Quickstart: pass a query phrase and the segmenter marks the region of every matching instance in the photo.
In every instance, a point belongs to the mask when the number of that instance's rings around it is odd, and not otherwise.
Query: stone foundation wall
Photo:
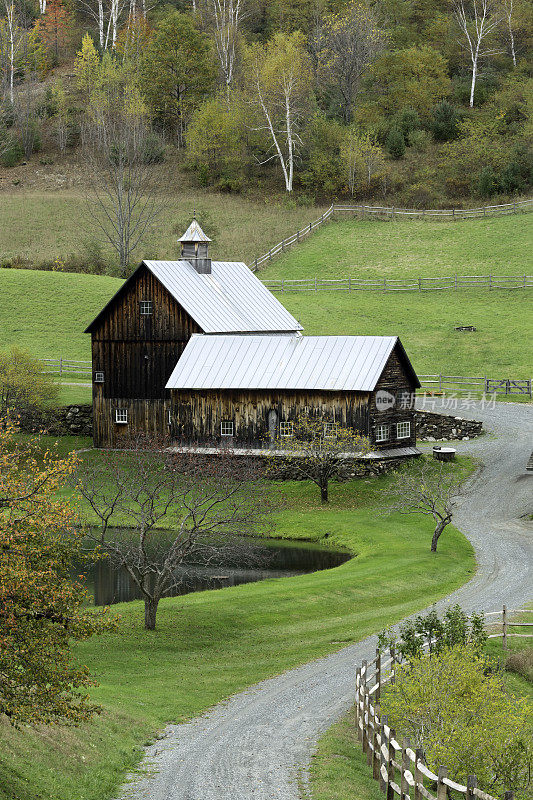
[[[478,436],[482,433],[482,422],[428,411],[416,411],[416,430],[417,440],[421,441],[466,440]]]
[[[92,427],[93,413],[91,403],[82,405],[72,405],[51,410],[49,409],[39,411],[35,410],[21,412],[19,420],[21,430],[28,433],[36,433],[43,432],[55,436],[73,435],[77,436],[92,437]]]

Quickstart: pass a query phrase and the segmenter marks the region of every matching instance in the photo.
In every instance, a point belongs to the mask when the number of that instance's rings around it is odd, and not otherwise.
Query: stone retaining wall
[[[21,430],[30,433],[44,432],[51,435],[58,436],[70,435],[92,437],[92,421],[93,415],[91,403],[82,405],[72,405],[51,410],[47,409],[42,411],[34,410],[22,412],[19,419]]]
[[[21,414],[20,422],[22,431],[35,433],[43,430],[52,435],[72,435],[92,437],[92,407],[89,403],[84,405],[72,405],[52,410],[27,412]],[[416,423],[417,439],[421,441],[466,440],[482,434],[482,422],[428,411],[416,411]],[[384,471],[390,467],[376,467],[373,474]],[[390,462],[377,462],[381,465],[390,464]],[[350,466],[347,470],[351,478]]]
[[[416,411],[416,426],[417,440],[424,441],[465,440],[478,436],[482,433],[482,422],[428,411]]]

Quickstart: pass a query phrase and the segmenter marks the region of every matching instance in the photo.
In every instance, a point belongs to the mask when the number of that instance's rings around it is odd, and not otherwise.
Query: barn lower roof
[[[207,336],[195,333],[191,338],[168,380],[166,389],[276,390],[373,391],[394,348],[398,346],[414,385],[419,385],[416,375],[397,337],[373,336],[245,336],[223,335]]]

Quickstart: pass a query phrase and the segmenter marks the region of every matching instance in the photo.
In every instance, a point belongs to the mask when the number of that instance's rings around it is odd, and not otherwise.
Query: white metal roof
[[[365,336],[236,336],[228,335],[208,336],[196,334],[191,338],[166,384],[166,389],[239,389],[372,391],[380,377],[389,356],[397,342],[403,354],[403,349],[397,337]],[[413,369],[405,355],[408,369]]]
[[[183,242],[210,242],[211,240],[203,231],[200,226],[195,217],[186,231],[183,235],[178,241]]]
[[[146,266],[206,333],[294,332],[303,329],[297,321],[251,271],[243,262],[212,262],[212,273],[200,275],[187,260],[175,261],[143,261]]]

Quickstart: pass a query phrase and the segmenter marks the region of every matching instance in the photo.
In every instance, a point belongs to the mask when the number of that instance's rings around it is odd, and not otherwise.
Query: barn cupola
[[[204,234],[194,215],[193,220],[187,230],[179,240],[181,248],[181,259],[189,261],[199,274],[211,274],[211,262],[208,251],[210,239]]]

